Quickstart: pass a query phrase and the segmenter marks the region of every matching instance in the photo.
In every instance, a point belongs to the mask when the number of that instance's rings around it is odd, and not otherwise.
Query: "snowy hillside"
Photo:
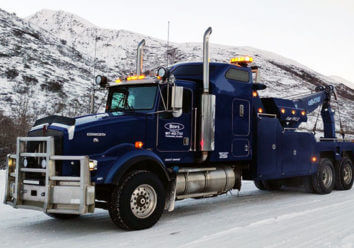
[[[92,66],[93,60],[88,56],[66,44],[66,41],[55,36],[41,28],[4,11],[0,10],[0,110],[4,110],[6,115],[11,115],[11,109],[17,105],[21,105],[31,111],[35,111],[38,116],[54,113],[74,114],[80,106],[87,106],[86,99],[82,96],[87,92],[93,77]]]
[[[338,83],[342,83],[347,86],[351,88],[352,89],[354,89],[354,83],[349,81],[349,80],[343,78],[339,76],[334,75],[330,75],[332,76],[328,76],[336,82]]]
[[[33,93],[31,99],[36,102],[36,106],[43,108],[60,103],[65,103],[64,111],[61,112],[72,114],[68,111],[73,103],[80,104],[89,99],[84,97],[93,78],[93,72],[92,65],[95,64],[97,74],[101,72],[113,79],[122,75],[128,74],[135,70],[136,46],[142,38],[146,39],[146,47],[144,55],[144,70],[155,68],[162,65],[166,65],[166,42],[152,37],[123,30],[114,30],[102,29],[75,15],[61,11],[42,10],[23,20],[22,20],[1,10],[1,44],[8,44],[0,47],[0,52],[6,56],[0,56],[0,77],[1,87],[0,106],[8,112],[12,101],[22,93],[10,94],[14,89],[26,87]],[[261,81],[269,87],[265,91],[259,92],[263,96],[292,96],[302,93],[309,93],[316,85],[332,83],[333,80],[314,71],[294,61],[266,51],[248,47],[234,47],[211,44],[211,61],[228,62],[231,57],[240,54],[246,54],[254,56],[256,64],[261,67]],[[184,61],[200,61],[202,53],[202,43],[186,43],[180,44],[170,43],[169,51],[169,64]],[[352,122],[354,115],[351,110],[354,99],[354,91],[341,83],[338,87],[341,110],[346,128],[354,132]],[[60,92],[53,92],[45,85],[53,81],[61,86]],[[32,77],[39,82],[32,88],[23,81],[23,77]],[[16,35],[16,29],[40,35],[40,40],[28,34]],[[307,128],[311,129],[315,118],[311,117]],[[94,63],[95,46],[96,48],[96,60]],[[18,70],[13,74],[11,70]]]

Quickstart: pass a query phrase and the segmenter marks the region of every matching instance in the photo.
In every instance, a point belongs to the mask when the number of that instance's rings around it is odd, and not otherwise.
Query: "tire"
[[[336,177],[335,188],[338,190],[348,190],[352,188],[353,184],[353,164],[351,160],[347,157],[343,157],[337,165],[336,168]]]
[[[155,224],[160,218],[164,209],[166,192],[163,184],[157,175],[153,174],[152,172],[139,170],[128,175],[122,183],[114,188],[111,197],[108,208],[110,216],[113,222],[119,227],[126,230],[137,230],[149,228]]]
[[[331,160],[327,158],[322,158],[319,163],[317,171],[312,177],[312,182],[313,188],[315,193],[322,194],[327,194],[331,193],[334,188],[335,184],[335,172],[333,164]]]
[[[271,191],[273,191],[280,190],[282,186],[282,184],[275,180],[266,180],[262,182],[264,183],[263,184],[266,190]]]
[[[60,214],[48,213],[44,213],[48,216],[56,219],[65,220],[74,219],[80,217],[80,215],[72,214]]]
[[[254,183],[256,187],[260,190],[266,190],[266,188],[265,188],[262,180],[254,180]]]

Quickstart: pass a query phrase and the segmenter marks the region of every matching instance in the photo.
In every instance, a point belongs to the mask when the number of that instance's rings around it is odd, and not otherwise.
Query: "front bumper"
[[[7,168],[4,203],[12,206],[15,208],[23,208],[37,210],[49,213],[72,214],[82,214],[94,212],[95,204],[95,188],[92,184],[90,179],[89,160],[87,156],[58,156],[54,155],[54,141],[53,137],[19,137],[17,140],[17,149],[16,154],[8,155],[7,159],[11,161]],[[80,162],[80,176],[76,177],[56,175],[55,164],[59,160],[75,160]],[[27,168],[25,165],[26,158],[33,158],[43,162],[46,164],[45,168]],[[26,152],[27,142],[40,142],[39,150],[35,152]],[[31,173],[40,177],[44,178],[44,184],[41,185],[40,180],[26,180],[24,174]]]

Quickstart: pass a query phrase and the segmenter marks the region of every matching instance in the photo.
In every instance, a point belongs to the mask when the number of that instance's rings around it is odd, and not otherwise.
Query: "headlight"
[[[8,158],[8,162],[7,160],[8,166],[9,168],[15,166],[16,162],[15,164],[15,160],[9,157]]]
[[[98,162],[95,160],[90,160],[89,163],[89,169],[90,171],[97,170],[97,166]]]
[[[44,158],[41,162],[41,166],[44,170],[46,167],[47,163],[45,159]]]

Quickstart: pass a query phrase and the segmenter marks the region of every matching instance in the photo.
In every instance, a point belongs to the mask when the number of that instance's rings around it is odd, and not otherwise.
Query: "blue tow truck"
[[[333,189],[350,190],[353,184],[353,163],[354,145],[353,141],[336,138],[334,115],[330,100],[336,96],[334,87],[327,85],[317,87],[314,93],[299,99],[261,98],[258,94],[266,85],[257,82],[258,68],[249,64],[253,62],[253,57],[242,56],[231,59],[230,63],[209,63],[209,39],[212,29],[208,27],[203,38],[203,63],[179,63],[166,68],[160,67],[154,75],[142,74],[142,57],[144,42],[139,43],[136,75],[112,81],[103,76],[96,76],[96,83],[108,91],[108,95],[105,113],[95,114],[73,118],[58,116],[50,116],[37,120],[27,137],[18,137],[16,154],[8,154],[8,162],[4,203],[14,207],[39,210],[55,218],[67,219],[94,212],[95,207],[107,209],[113,222],[123,229],[132,230],[149,228],[157,222],[165,209],[172,211],[177,200],[218,196],[234,189],[241,190],[241,180],[253,180],[260,190],[275,190],[294,181],[306,186],[309,191],[321,194],[329,194]],[[298,126],[307,120],[307,115],[320,107],[324,128],[324,136],[317,141],[313,133],[299,131]]]

